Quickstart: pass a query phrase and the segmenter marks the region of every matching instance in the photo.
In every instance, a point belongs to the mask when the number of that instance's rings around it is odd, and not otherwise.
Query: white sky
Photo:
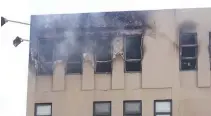
[[[30,23],[30,14],[41,14],[60,13],[83,12],[109,11],[134,10],[162,9],[192,7],[190,8],[199,7],[211,7],[211,0],[71,0],[10,0],[1,0],[0,15],[5,17],[11,20],[16,20],[25,22]],[[7,23],[2,27],[0,27],[0,65],[1,70],[0,73],[0,116],[26,116],[26,96],[28,68],[28,43],[23,43],[16,48],[12,44],[13,39],[17,36],[19,36],[25,39],[29,39],[29,26],[11,23]]]

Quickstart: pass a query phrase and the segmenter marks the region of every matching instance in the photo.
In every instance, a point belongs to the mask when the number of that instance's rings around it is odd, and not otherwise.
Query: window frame
[[[167,115],[172,116],[172,99],[164,99],[162,100],[154,100],[154,116],[161,115]],[[156,112],[156,103],[158,102],[162,102],[160,103],[165,102],[169,102],[170,104],[170,112]]]
[[[35,103],[34,107],[35,105],[34,110],[34,116],[52,116],[52,111],[53,107],[52,109],[52,103]],[[47,106],[45,105],[50,105],[51,107],[51,115],[37,115],[37,107],[40,106]]]
[[[124,54],[124,72],[127,73],[134,72],[138,72],[142,71],[142,66],[143,52],[143,35],[141,34],[134,34],[130,35],[124,35],[123,42],[123,48],[124,52],[123,50]],[[130,60],[126,59],[126,48],[127,50],[126,46],[127,42],[126,44],[126,39],[129,37],[140,37],[141,40],[140,43],[141,41],[140,46],[140,53],[141,51],[140,56],[141,56],[140,59],[128,59]],[[126,68],[126,63],[128,62],[140,62],[140,71],[127,71]]]
[[[109,37],[111,36],[102,36],[100,37],[105,37],[109,39],[111,39],[110,42],[109,46],[110,44],[110,51],[111,57],[110,55],[111,59],[111,60],[103,61],[99,61],[98,62],[96,53],[94,50],[94,74],[111,74],[112,72],[112,64],[113,66],[112,57],[113,50],[112,41],[114,39]],[[111,72],[98,72],[96,71],[97,67],[97,63],[110,63],[111,65]],[[94,42],[96,48],[97,46],[97,40],[95,38]]]
[[[38,63],[39,61],[38,66],[38,70],[36,70],[36,75],[39,76],[46,76],[53,75],[53,65],[54,60],[55,48],[55,39],[53,38],[38,38],[37,45],[38,53],[37,51],[38,59]],[[41,48],[40,47],[40,41],[43,41],[41,40],[52,41],[53,42],[53,46],[52,57],[52,61],[49,62],[41,61],[40,52]],[[41,67],[40,66],[41,64],[46,66],[47,65],[51,65],[52,67],[51,68],[52,72],[49,74],[44,74],[40,73],[40,69]]]
[[[179,65],[180,71],[194,71],[198,69],[198,37],[197,32],[187,32],[185,33],[180,33],[179,36]],[[185,34],[194,34],[195,36],[195,38],[196,44],[182,44],[181,40],[181,36]],[[182,54],[182,48],[187,48],[188,47],[195,47],[196,50],[195,53],[196,51],[195,55],[197,56],[193,57],[183,57]],[[182,69],[182,60],[196,60],[196,65],[194,69]]]
[[[137,116],[142,116],[142,100],[127,100],[123,101],[123,116],[128,116],[126,115],[132,116],[130,115]],[[141,106],[140,113],[127,113],[126,110],[126,105],[125,104],[127,103],[140,103]]]
[[[112,106],[111,101],[94,101],[93,104],[93,116],[111,116],[112,114]],[[109,103],[109,108],[110,106],[109,110],[110,110],[109,114],[96,114],[95,111],[96,111],[95,108],[95,104],[100,104],[98,103],[103,103],[101,104],[105,103]]]
[[[67,60],[65,68],[65,75],[79,75],[83,74],[83,49],[82,47],[80,57],[80,61],[69,61]],[[81,72],[75,73],[67,72],[68,68],[69,63],[70,64],[78,64],[79,66],[79,63],[81,67],[80,71],[81,69]],[[67,49],[68,49],[69,51],[70,47],[69,45]],[[80,39],[81,36],[80,36],[76,39]],[[68,57],[69,59],[69,55],[68,53]],[[82,39],[83,41],[83,38]]]
[[[208,47],[209,57],[210,67],[210,71],[211,69],[211,32],[209,32],[209,43]]]

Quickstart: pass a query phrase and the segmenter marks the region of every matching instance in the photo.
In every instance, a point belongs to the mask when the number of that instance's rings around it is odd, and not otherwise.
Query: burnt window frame
[[[144,49],[143,44],[143,35],[141,34],[134,34],[132,35],[124,35],[123,42],[123,48],[124,52],[123,50],[124,54],[124,71],[125,73],[136,72],[141,72],[142,70],[142,65],[143,51],[143,47]],[[126,57],[126,46],[127,42],[126,44],[126,39],[128,39],[128,37],[140,37],[141,40],[139,41],[141,42],[140,45],[140,59],[131,59],[127,60]],[[127,71],[126,68],[126,63],[128,62],[140,62],[140,71]]]
[[[165,99],[163,100],[154,100],[154,116],[161,115],[167,115],[172,116],[172,99]],[[169,102],[170,104],[170,112],[156,112],[156,103],[158,102]]]
[[[184,33],[180,33],[179,36],[179,65],[180,71],[196,71],[198,68],[198,37],[197,32],[186,32]],[[183,38],[181,36],[185,34],[194,34],[195,36],[195,38],[196,44],[182,44],[181,39]],[[196,51],[195,55],[197,56],[193,57],[183,57],[182,54],[182,48],[184,48],[185,47],[193,47],[196,49],[195,53]],[[194,69],[190,68],[192,69],[183,69],[182,66],[182,60],[196,60],[196,64]]]
[[[126,100],[124,101],[123,102],[123,116],[142,116],[142,100]],[[141,108],[140,111],[141,112],[133,113],[127,113],[126,110],[126,103],[140,103]]]
[[[112,106],[111,101],[94,101],[93,104],[93,116],[111,116],[112,114]],[[104,103],[109,103],[109,105],[110,109],[109,107],[110,112],[107,114],[96,114],[95,110],[96,112],[95,105],[98,104],[103,104]]]
[[[83,47],[81,47],[80,61],[69,61],[67,60],[65,68],[65,75],[76,75],[83,74]],[[74,72],[70,72],[66,71],[68,70],[68,64],[80,64],[81,70],[80,68],[81,72],[73,73]],[[70,49],[70,45],[67,49],[68,51]],[[68,58],[69,60],[69,56],[68,54]],[[77,38],[78,39],[81,37]],[[83,39],[83,38],[82,37],[82,39]]]
[[[52,103],[35,103],[34,108],[34,116],[52,116],[52,112],[53,106],[52,108]],[[50,105],[51,107],[51,114],[49,115],[37,115],[37,107],[40,106],[47,106]]]
[[[54,60],[55,46],[55,39],[53,38],[38,38],[37,45],[38,53],[37,51],[38,59],[38,63],[39,61],[38,65],[38,69],[36,71],[36,75],[39,76],[48,76],[53,75],[53,66]],[[42,41],[43,40],[48,41],[52,41],[53,43],[52,59],[53,60],[48,62],[42,61],[40,55],[41,57],[40,52],[41,48],[40,47],[40,41]],[[45,66],[47,65],[51,65],[51,69],[48,69],[52,71],[52,72],[45,74],[47,73],[42,74],[44,73],[40,73],[40,71],[39,71],[41,67],[40,66],[41,64]]]
[[[109,43],[110,47],[110,51],[111,57],[110,55],[111,59],[112,60],[104,61],[97,61],[97,57],[95,49],[94,52],[94,73],[97,74],[111,74],[112,72],[112,62],[113,64],[112,57],[113,49],[112,42],[113,38],[110,36],[100,36],[103,37],[110,39],[109,42],[110,40],[110,45]],[[111,65],[111,71],[109,72],[97,72],[97,63],[110,63]],[[97,42],[98,38],[94,40],[95,48],[96,50],[97,48]]]

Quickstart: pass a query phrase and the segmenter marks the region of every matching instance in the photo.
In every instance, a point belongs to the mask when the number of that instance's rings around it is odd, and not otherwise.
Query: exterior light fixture
[[[13,45],[16,47],[24,41],[28,41],[30,40],[23,39],[18,36],[13,40]]]
[[[20,23],[18,24],[30,25],[30,24],[18,21],[10,20],[7,19],[3,17],[1,17],[1,26],[5,25],[7,22]]]

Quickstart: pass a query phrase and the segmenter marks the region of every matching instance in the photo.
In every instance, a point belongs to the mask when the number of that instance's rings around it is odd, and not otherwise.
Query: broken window
[[[54,45],[54,41],[51,39],[39,39],[38,54],[38,69],[37,74],[40,75],[51,75],[53,72],[52,68],[53,62],[53,57]]]
[[[132,35],[134,36],[127,36],[124,42],[124,51],[125,67],[125,71],[141,71],[141,66],[142,50],[142,40],[141,35],[136,35],[138,36]]]
[[[66,68],[66,74],[79,73],[81,74],[82,72],[82,51],[83,53],[82,48],[82,38],[78,38],[78,39],[73,42],[75,43],[70,43],[70,45],[68,53],[69,54],[68,56],[68,60]]]
[[[197,69],[197,54],[198,50],[197,41],[197,33],[181,33],[180,36],[180,70],[193,70]]]
[[[111,50],[112,46],[111,48],[111,39],[107,37],[102,38],[96,39],[95,57],[95,72],[98,73],[110,73],[112,70],[112,65]]]

